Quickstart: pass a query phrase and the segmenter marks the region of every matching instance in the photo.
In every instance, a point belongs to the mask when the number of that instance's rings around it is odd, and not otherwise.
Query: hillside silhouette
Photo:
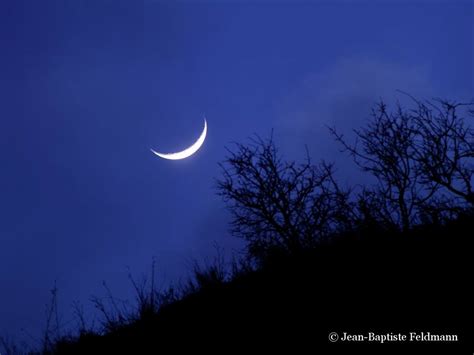
[[[248,144],[237,144],[222,165],[222,177],[216,181],[218,193],[223,197],[233,217],[231,233],[247,242],[244,257],[229,269],[219,260],[205,268],[195,268],[195,279],[179,292],[172,289],[159,293],[134,284],[138,299],[137,312],[125,315],[97,300],[95,304],[105,317],[103,329],[88,329],[85,325],[76,335],[47,338],[41,352],[48,354],[146,354],[204,350],[226,353],[233,350],[265,352],[291,349],[292,353],[332,353],[373,352],[383,354],[392,349],[400,353],[422,353],[437,352],[455,354],[473,348],[472,316],[472,233],[474,222],[472,181],[474,149],[473,131],[463,116],[473,117],[472,104],[458,104],[446,101],[422,102],[413,98],[414,108],[405,110],[399,106],[391,113],[383,102],[374,108],[372,120],[354,134],[359,139],[352,145],[334,128],[330,128],[334,137],[362,170],[371,175],[374,184],[357,187],[343,187],[334,176],[334,165],[324,162],[313,164],[309,157],[302,163],[284,160],[272,139],[253,138]],[[329,334],[344,334],[431,333],[458,336],[457,342],[392,342],[388,344],[362,342],[330,341]]]
[[[170,347],[177,351],[187,349],[262,349],[305,348],[315,352],[323,348],[333,351],[352,351],[356,348],[385,353],[388,344],[330,344],[327,335],[332,332],[352,332],[357,334],[368,331],[377,333],[419,331],[459,335],[459,344],[394,344],[400,348],[404,345],[419,353],[434,349],[453,354],[472,346],[472,329],[467,328],[472,308],[470,265],[472,246],[470,234],[474,226],[472,215],[465,215],[443,226],[426,225],[410,232],[391,233],[375,228],[339,236],[316,249],[290,255],[276,252],[257,270],[241,273],[228,282],[211,282],[184,298],[162,307],[155,313],[101,335],[86,334],[68,341],[64,339],[55,344],[54,353],[62,354],[117,353],[159,353]]]

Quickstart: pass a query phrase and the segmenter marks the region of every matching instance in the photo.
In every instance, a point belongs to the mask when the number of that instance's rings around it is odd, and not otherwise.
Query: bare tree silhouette
[[[343,147],[343,151],[347,151],[354,158],[354,162],[364,171],[373,175],[377,180],[376,188],[366,188],[360,196],[360,204],[377,214],[376,218],[386,223],[399,226],[406,231],[416,220],[417,208],[430,199],[436,191],[436,187],[422,183],[420,172],[414,159],[415,149],[413,143],[417,138],[417,128],[409,114],[398,105],[395,113],[388,113],[385,102],[380,102],[372,111],[372,118],[365,128],[354,130],[357,139],[354,144],[347,143],[342,134],[338,133],[335,128],[330,128],[331,133]]]
[[[451,103],[445,100],[437,100],[422,102],[408,95],[417,104],[414,110],[404,110],[398,103],[394,112],[388,112],[386,104],[380,101],[372,111],[372,118],[365,128],[354,130],[356,141],[350,145],[335,128],[330,128],[330,132],[342,146],[344,151],[349,152],[358,166],[375,177],[377,182],[375,187],[365,187],[358,198],[359,212],[364,219],[372,219],[407,230],[428,214],[439,217],[444,214],[457,212],[462,205],[454,199],[460,199],[469,204],[474,206],[474,196],[472,188],[474,145],[473,130],[465,125],[464,119],[456,114],[456,109],[461,106],[472,107],[473,103],[461,104]],[[474,115],[471,109],[468,114]]]
[[[292,252],[312,246],[348,222],[349,191],[342,189],[333,178],[333,165],[323,162],[316,166],[312,164],[308,155],[305,162],[300,164],[282,159],[272,139],[264,140],[258,137],[251,140],[249,145],[236,144],[236,152],[229,151],[229,155],[221,167],[223,171],[223,178],[217,181],[218,194],[224,197],[233,216],[232,225],[233,234],[246,240],[250,255],[259,258],[269,249],[280,248]]]
[[[412,112],[411,117],[416,126],[418,139],[414,142],[415,150],[414,159],[419,163],[420,173],[425,184],[438,184],[448,192],[474,206],[473,176],[474,164],[474,130],[465,124],[464,117],[458,115],[460,108],[468,108],[464,113],[474,118],[474,110],[468,110],[474,106],[474,102],[468,103],[458,103],[445,100],[437,100],[422,102],[413,98],[417,106]]]

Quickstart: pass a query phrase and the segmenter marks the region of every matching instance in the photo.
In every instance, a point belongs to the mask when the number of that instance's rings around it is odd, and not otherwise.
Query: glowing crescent
[[[205,117],[204,120],[204,128],[200,136],[193,145],[192,145],[186,149],[179,152],[173,153],[163,154],[165,153],[160,153],[152,149],[150,149],[154,154],[162,158],[170,160],[177,160],[184,159],[192,155],[198,150],[199,150],[205,140],[207,132],[207,123]]]

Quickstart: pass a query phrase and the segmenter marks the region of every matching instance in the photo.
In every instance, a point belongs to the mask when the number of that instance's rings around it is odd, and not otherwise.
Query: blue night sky
[[[72,318],[71,302],[77,299],[88,307],[90,295],[103,295],[102,280],[106,280],[116,297],[133,298],[127,267],[137,276],[148,271],[153,257],[157,260],[157,280],[163,285],[188,278],[191,260],[203,260],[215,255],[214,242],[230,253],[242,244],[227,233],[228,215],[214,187],[220,171],[217,163],[223,160],[232,141],[241,142],[256,133],[267,137],[273,128],[276,141],[287,158],[302,158],[306,143],[314,159],[337,160],[342,179],[355,170],[328,137],[326,125],[335,125],[345,131],[366,121],[372,104],[382,97],[390,102],[398,97],[397,88],[422,98],[441,97],[463,100],[474,99],[473,57],[474,29],[473,1],[314,1],[302,3],[263,1],[168,2],[164,1],[7,1],[0,3],[0,145],[0,333],[21,334],[21,327],[36,336],[45,324],[45,307],[56,279],[59,294],[59,307],[65,324]],[[208,118],[208,135],[203,147],[191,158],[180,161],[167,161],[154,156],[149,150],[176,151],[192,143],[200,135],[203,114]]]

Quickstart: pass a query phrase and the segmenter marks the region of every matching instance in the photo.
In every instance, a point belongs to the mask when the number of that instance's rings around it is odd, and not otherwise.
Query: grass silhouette
[[[424,352],[431,348],[442,349],[454,354],[463,347],[471,346],[471,335],[465,326],[472,301],[469,297],[470,280],[469,263],[472,244],[470,236],[474,221],[472,214],[466,214],[443,225],[423,225],[406,232],[389,231],[374,226],[335,236],[329,241],[314,248],[291,254],[275,249],[256,267],[240,268],[226,279],[216,265],[196,271],[196,283],[179,297],[172,296],[159,307],[151,306],[149,297],[139,298],[139,312],[130,318],[118,317],[102,332],[83,332],[78,336],[60,338],[48,352],[58,354],[128,353],[136,354],[167,353],[167,349],[224,349],[228,347],[278,349],[285,347],[308,347],[316,352],[322,348],[350,351],[355,344],[331,344],[327,339],[330,332],[351,332],[359,334],[368,331],[377,333],[419,331],[444,334],[458,334],[458,344],[412,344],[416,351]],[[376,344],[356,344],[360,348],[385,350]]]

